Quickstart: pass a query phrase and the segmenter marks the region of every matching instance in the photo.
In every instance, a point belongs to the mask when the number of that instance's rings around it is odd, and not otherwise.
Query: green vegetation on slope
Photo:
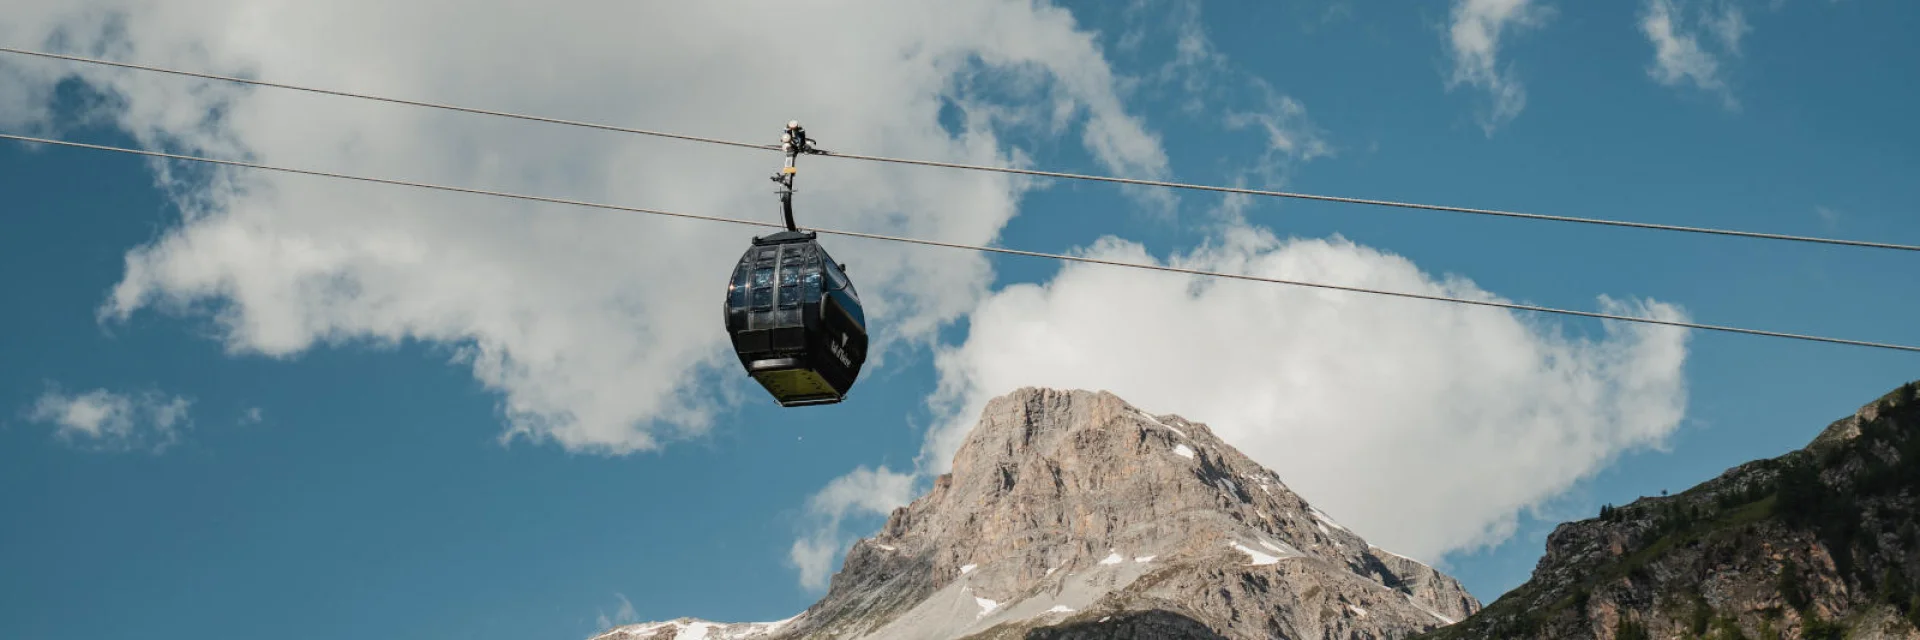
[[[1920,590],[1913,586],[1920,535],[1920,432],[1920,381],[1904,385],[1874,402],[1879,415],[1858,422],[1859,436],[1847,439],[1835,429],[1852,423],[1837,423],[1803,450],[1756,463],[1672,497],[1646,498],[1624,507],[1602,506],[1598,519],[1576,525],[1615,533],[1629,542],[1625,552],[1589,566],[1557,567],[1576,576],[1559,584],[1540,584],[1540,574],[1460,623],[1418,637],[1426,639],[1540,637],[1554,623],[1591,628],[1589,607],[1598,589],[1617,589],[1623,583],[1653,588],[1653,600],[1619,610],[1612,630],[1619,639],[1657,636],[1645,619],[1655,601],[1685,608],[1665,616],[1693,638],[1747,638],[1736,620],[1713,610],[1698,591],[1706,576],[1695,566],[1692,575],[1657,580],[1651,568],[1680,550],[1702,553],[1702,563],[1725,562],[1766,542],[1785,544],[1781,532],[1810,534],[1833,561],[1834,571],[1850,593],[1870,593],[1870,602],[1827,602],[1827,606],[1887,606],[1920,628]],[[1815,606],[1819,599],[1807,584],[1807,569],[1788,560],[1774,583],[1780,597],[1799,617],[1800,638],[1844,638],[1849,621],[1821,619]],[[1783,611],[1776,607],[1757,625],[1760,636],[1779,638]]]

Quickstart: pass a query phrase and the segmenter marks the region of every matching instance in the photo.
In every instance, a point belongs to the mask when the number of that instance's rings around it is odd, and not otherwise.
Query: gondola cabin
[[[742,366],[784,407],[830,404],[842,401],[855,381],[865,358],[868,342],[864,313],[856,291],[842,269],[816,241],[812,232],[787,231],[756,238],[738,263],[729,284],[725,307],[727,329]]]

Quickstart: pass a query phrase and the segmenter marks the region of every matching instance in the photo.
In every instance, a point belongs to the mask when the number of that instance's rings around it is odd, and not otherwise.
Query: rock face
[[[622,627],[601,635],[600,640],[829,638],[851,640],[1154,638],[1160,639],[1403,638],[1466,618],[1480,607],[1458,582],[1424,565],[1372,547],[1287,488],[1277,476],[1219,440],[1206,426],[1169,415],[1152,416],[1105,392],[1026,388],[993,400],[954,458],[953,472],[937,478],[930,493],[892,513],[880,533],[853,545],[824,598],[792,620],[754,625],[715,625],[694,621]],[[696,633],[688,624],[709,624]]]
[[[1461,623],[1422,637],[1436,639],[1487,638],[1920,638],[1920,589],[1915,588],[1920,565],[1920,381],[1902,387],[1827,427],[1808,447],[1777,458],[1746,463],[1676,496],[1640,499],[1626,506],[1604,508],[1599,518],[1560,525],[1552,534],[1531,580]]]

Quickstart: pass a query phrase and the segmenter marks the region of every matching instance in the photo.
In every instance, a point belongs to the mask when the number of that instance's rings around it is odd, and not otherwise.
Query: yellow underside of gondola
[[[779,400],[806,399],[836,395],[834,389],[816,372],[805,369],[790,369],[784,370],[760,372],[751,375]]]

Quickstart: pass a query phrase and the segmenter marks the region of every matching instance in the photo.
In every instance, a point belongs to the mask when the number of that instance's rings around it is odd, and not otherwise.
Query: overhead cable
[[[1920,245],[1903,244],[1747,231],[1728,229],[1544,214],[1338,196],[1061,172],[824,151],[817,155],[857,160],[1014,174],[1221,193],[1273,197],[1539,220],[1835,245],[1920,252]],[[778,145],[758,144],[714,138],[433,103],[166,68],[55,53],[0,47],[0,52],[284,89],[539,122],[745,148],[778,151]]]
[[[704,137],[529,115],[386,97],[365,94],[278,83],[252,79],[203,73],[61,54],[0,47],[1,52],[170,74],[213,80],[300,91],[343,97],[493,116],[624,133],[670,138],[704,143],[778,151],[778,145],[755,144]]]
[[[827,234],[1021,256],[1176,273],[1195,276],[1223,278],[1507,309],[1781,338],[1920,353],[1920,347],[1914,346],[1790,333],[1500,302],[1299,281],[1276,278],[1109,260],[1095,258],[850,231],[803,227],[804,230]],[[260,164],[0,133],[0,139],[87,149],[271,171],[566,205],[764,227],[785,228],[783,224],[521,194]]]

